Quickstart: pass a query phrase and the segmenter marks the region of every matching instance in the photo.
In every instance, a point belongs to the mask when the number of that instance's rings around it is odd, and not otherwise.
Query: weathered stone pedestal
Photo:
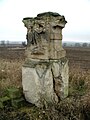
[[[68,61],[66,57],[66,53],[64,49],[62,47],[62,28],[65,26],[66,22],[64,17],[59,15],[58,13],[54,13],[48,12],[46,13],[40,14],[35,18],[24,18],[23,21],[25,25],[27,28],[27,46],[26,53],[27,57],[25,62],[22,68],[22,79],[23,91],[25,95],[26,100],[34,104],[39,107],[40,107],[45,103],[43,102],[50,103],[57,103],[68,95],[68,77],[69,79],[68,70]]]
[[[22,81],[24,93],[27,100],[28,101],[38,106],[40,106],[43,99],[44,100],[47,102],[57,102],[62,99],[66,97],[68,94],[68,62],[66,58],[62,58],[59,60],[30,60],[26,63],[23,66],[22,71],[22,75],[23,81]]]

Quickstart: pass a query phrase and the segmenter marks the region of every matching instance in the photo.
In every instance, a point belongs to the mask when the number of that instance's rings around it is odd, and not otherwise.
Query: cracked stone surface
[[[64,16],[62,16],[57,13],[50,12],[46,12],[44,13],[38,14],[37,17],[32,18],[28,17],[29,18],[24,18],[23,21],[24,24],[27,29],[27,33],[26,37],[27,41],[26,56],[27,56],[24,64],[22,67],[22,80],[23,90],[26,100],[34,104],[39,107],[41,107],[44,103],[45,101],[46,103],[53,102],[51,103],[55,102],[57,103],[68,95],[68,80],[69,76],[68,71],[68,61],[66,57],[66,53],[64,49],[62,47],[62,30],[65,26],[66,22],[67,23]]]
[[[41,106],[42,104],[43,99],[48,102],[53,102],[53,101],[57,103],[58,102],[64,98],[67,97],[68,93],[68,64],[68,60],[65,58],[63,58],[59,60],[53,60],[43,61],[45,62],[34,60],[34,63],[33,60],[29,61],[29,63],[24,64],[22,68],[22,78],[23,91],[25,95],[27,101],[36,105],[37,106]]]

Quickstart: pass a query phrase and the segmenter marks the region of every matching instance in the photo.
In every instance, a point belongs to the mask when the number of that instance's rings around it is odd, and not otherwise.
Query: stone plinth
[[[23,89],[25,96],[27,100],[28,101],[38,106],[40,106],[42,105],[42,101],[45,100],[47,102],[58,102],[62,99],[66,97],[68,94],[68,62],[66,58],[62,58],[59,60],[30,60],[26,62],[23,66],[22,71],[22,81]]]
[[[41,107],[45,102],[49,103],[50,102],[58,102],[64,98],[67,97],[68,93],[68,77],[69,79],[68,70],[68,61],[66,57],[66,53],[64,49],[62,47],[62,29],[65,27],[66,21],[64,17],[64,16],[59,15],[58,13],[46,12],[47,13],[38,14],[37,17],[33,18],[24,18],[23,21],[24,24],[27,29],[27,36],[26,34],[27,43],[26,56],[27,56],[24,64],[22,68],[22,79],[23,91],[25,95],[26,100],[36,105],[37,106]]]

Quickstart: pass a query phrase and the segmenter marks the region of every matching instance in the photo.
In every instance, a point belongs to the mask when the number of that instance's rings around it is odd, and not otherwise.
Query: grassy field
[[[90,120],[90,49],[88,48],[65,48],[65,49],[67,53],[67,57],[69,60],[69,94],[67,98],[56,105],[49,105],[49,107],[47,108],[42,108],[40,109],[34,106],[32,107],[27,107],[31,104],[28,103],[24,104],[26,105],[17,109],[10,106],[9,106],[7,110],[6,106],[3,110],[1,108],[0,111],[0,120]],[[24,63],[25,57],[25,49],[20,49],[0,48],[0,97],[4,96],[6,89],[13,87],[18,88],[22,88],[22,81],[21,83],[22,77],[22,73],[21,68],[22,70],[22,64]]]
[[[90,70],[90,48],[75,48],[71,47],[73,48],[65,48],[65,49],[67,52],[67,57],[69,60],[69,64],[70,68],[72,65],[74,67],[79,66],[81,70],[82,69],[86,71]]]

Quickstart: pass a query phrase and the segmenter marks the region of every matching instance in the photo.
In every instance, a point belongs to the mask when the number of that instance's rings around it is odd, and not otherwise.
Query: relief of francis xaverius
[[[45,22],[42,20],[35,20],[32,25],[32,23],[29,23],[27,30],[27,36],[26,34],[27,44],[28,48],[29,46],[33,46],[32,53],[33,54],[39,53],[40,54],[45,54],[43,53],[44,51],[44,47],[42,46],[43,44],[43,40],[48,41],[48,35],[47,31],[45,27]]]

